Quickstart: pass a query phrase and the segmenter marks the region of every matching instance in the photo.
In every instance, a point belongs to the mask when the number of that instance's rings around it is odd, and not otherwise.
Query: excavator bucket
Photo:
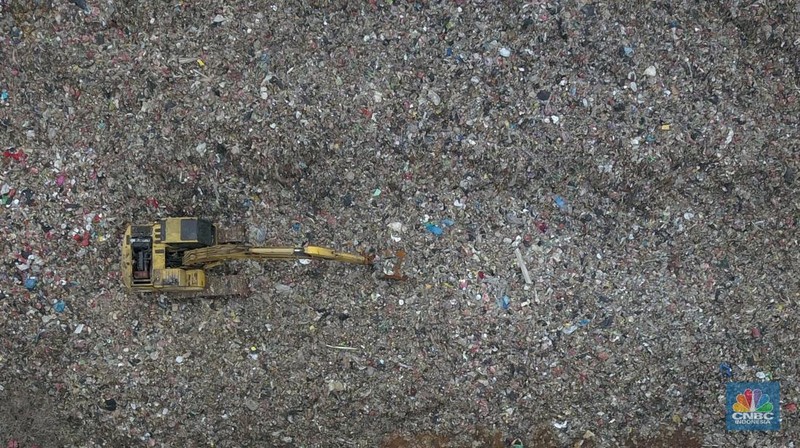
[[[390,273],[384,272],[383,279],[390,280],[394,280],[403,281],[408,279],[408,277],[402,273],[402,264],[406,255],[406,252],[402,250],[398,250],[395,254],[395,259],[393,265],[390,269]]]

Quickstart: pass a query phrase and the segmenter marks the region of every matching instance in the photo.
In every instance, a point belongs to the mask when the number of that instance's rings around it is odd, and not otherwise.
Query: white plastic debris
[[[405,230],[405,226],[400,222],[392,222],[387,225],[392,231],[397,232],[402,232]]]
[[[533,284],[531,279],[526,265],[519,248],[515,248],[515,253],[518,264],[522,272],[522,274],[526,284]]]
[[[441,102],[441,98],[440,97],[437,93],[432,90],[428,92],[428,98],[435,106],[439,106]]]
[[[276,284],[275,287],[276,292],[280,294],[288,294],[292,292],[292,287],[288,285],[284,284]]]
[[[728,133],[725,140],[725,146],[729,145],[732,141],[734,136],[734,132],[733,128],[729,128]]]

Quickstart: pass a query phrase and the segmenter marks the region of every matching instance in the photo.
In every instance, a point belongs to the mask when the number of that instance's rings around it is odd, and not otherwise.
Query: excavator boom
[[[314,259],[334,261],[355,264],[368,265],[373,262],[373,257],[339,252],[327,248],[316,246],[294,247],[254,247],[239,244],[219,245],[185,251],[182,264],[186,267],[201,267],[225,261],[234,260],[307,259]]]

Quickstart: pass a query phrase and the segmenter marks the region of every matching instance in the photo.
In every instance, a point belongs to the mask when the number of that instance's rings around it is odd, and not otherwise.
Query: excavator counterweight
[[[210,221],[194,217],[164,218],[149,225],[132,225],[127,228],[122,244],[121,274],[124,285],[134,292],[173,292],[191,296],[246,295],[241,276],[233,276],[227,281],[207,276],[206,270],[223,262],[237,260],[295,260],[302,259],[323,260],[364,265],[373,265],[374,257],[370,255],[355,255],[317,246],[285,247],[257,247],[244,243],[241,236],[231,237],[231,233],[220,229]]]

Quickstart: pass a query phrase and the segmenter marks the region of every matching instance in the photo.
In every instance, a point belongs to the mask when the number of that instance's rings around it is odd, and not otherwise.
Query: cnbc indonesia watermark
[[[757,383],[731,382],[726,385],[726,426],[729,431],[745,430],[758,431],[776,431],[780,429],[780,387],[778,382],[761,382]]]

